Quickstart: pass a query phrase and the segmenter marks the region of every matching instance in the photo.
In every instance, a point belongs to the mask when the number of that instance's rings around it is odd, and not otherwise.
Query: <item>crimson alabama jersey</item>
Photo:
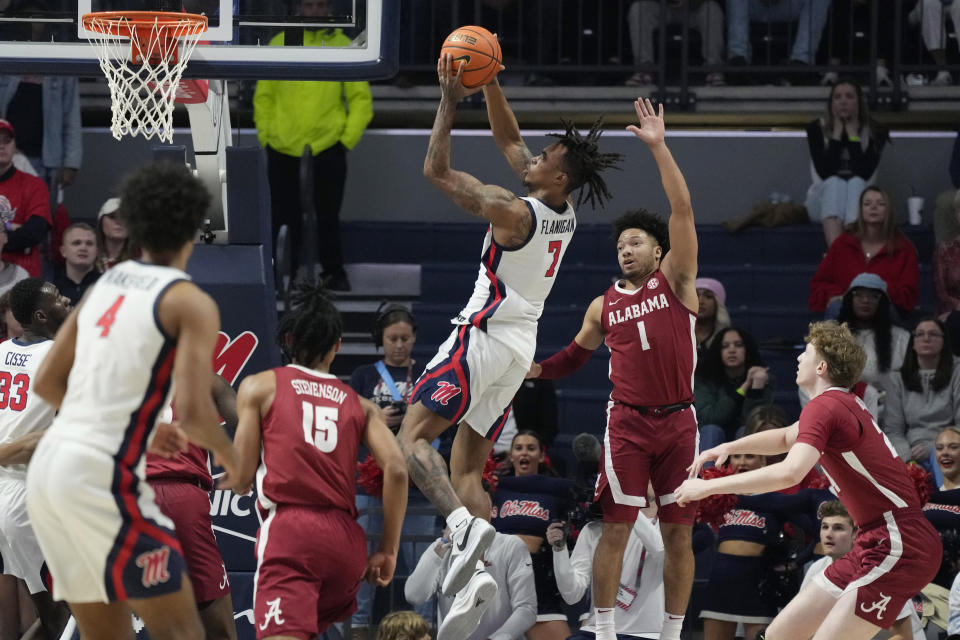
[[[258,499],[262,507],[269,510],[278,505],[298,505],[341,509],[356,517],[355,494],[357,453],[366,424],[366,417],[356,392],[335,376],[295,365],[273,369],[276,377],[276,392],[271,406],[262,422],[262,458],[257,474]]]
[[[148,480],[158,479],[194,481],[207,491],[213,490],[213,481],[207,464],[208,454],[206,450],[189,442],[187,450],[170,459],[149,452],[146,456],[146,476]],[[172,406],[168,406],[160,418],[160,422],[171,422],[176,419]]]
[[[855,523],[861,526],[882,517],[885,512],[908,507],[920,509],[919,497],[905,465],[870,414],[860,398],[840,387],[833,387],[810,401],[801,413],[797,440],[815,447],[821,454],[820,463],[831,482],[832,488],[849,512]]]
[[[613,385],[612,400],[635,406],[660,406],[693,401],[693,378],[696,361],[695,334],[696,314],[687,309],[672,290],[663,273],[658,268],[639,289],[629,290],[622,287],[619,281],[609,288],[604,295],[602,313],[602,325],[605,335],[605,342],[610,352],[609,377]]]

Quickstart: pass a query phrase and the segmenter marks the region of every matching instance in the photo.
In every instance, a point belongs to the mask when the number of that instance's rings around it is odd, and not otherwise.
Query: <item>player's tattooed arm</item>
[[[483,88],[487,110],[488,118],[494,139],[514,171],[521,177],[533,156],[522,138],[517,120],[506,99],[506,98],[496,78]]]

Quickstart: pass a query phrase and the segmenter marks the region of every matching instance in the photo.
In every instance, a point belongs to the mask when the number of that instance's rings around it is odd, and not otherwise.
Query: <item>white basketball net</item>
[[[84,26],[95,33],[89,40],[98,52],[101,69],[107,78],[112,98],[111,134],[118,140],[125,135],[135,136],[141,135],[148,140],[155,136],[160,140],[170,144],[173,134],[172,117],[175,98],[183,72],[200,36],[206,29],[206,24],[199,25],[193,16],[178,18],[179,14],[166,14],[171,17],[155,18],[152,25],[136,27],[128,18],[114,14],[102,18],[93,13],[84,16]],[[179,46],[179,56],[174,50]]]

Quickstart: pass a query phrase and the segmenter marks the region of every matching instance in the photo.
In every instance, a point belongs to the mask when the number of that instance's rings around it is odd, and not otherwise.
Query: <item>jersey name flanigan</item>
[[[562,234],[571,233],[575,230],[576,222],[572,216],[568,218],[555,220],[541,220],[541,225],[540,234]]]
[[[612,326],[630,320],[644,316],[656,310],[669,308],[669,303],[665,294],[662,293],[642,301],[638,304],[632,304],[620,309],[613,310],[608,312],[608,325]]]

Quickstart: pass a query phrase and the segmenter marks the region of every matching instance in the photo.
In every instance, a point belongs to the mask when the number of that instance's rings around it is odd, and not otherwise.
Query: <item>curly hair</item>
[[[668,225],[660,216],[645,209],[628,210],[613,221],[612,240],[617,243],[621,234],[628,229],[640,229],[651,235],[662,249],[661,260],[670,249]]]
[[[836,385],[849,389],[858,382],[866,361],[866,352],[857,342],[849,327],[846,323],[839,323],[833,320],[810,323],[808,334],[805,338],[805,342],[813,345],[819,357],[827,363],[829,380]]]
[[[423,617],[412,611],[394,611],[387,614],[381,621],[377,633],[377,640],[420,640],[431,632],[429,625]]]
[[[582,136],[573,122],[562,119],[561,122],[565,129],[563,134],[552,133],[547,135],[555,138],[567,149],[562,161],[564,168],[570,179],[568,194],[583,187],[577,200],[578,207],[585,201],[595,208],[603,208],[611,196],[606,183],[599,173],[609,168],[620,169],[617,165],[623,158],[622,153],[600,153],[597,143],[602,133],[602,118],[598,118],[593,124],[586,136]]]
[[[276,336],[277,343],[288,361],[309,367],[330,351],[341,337],[342,331],[341,316],[322,286],[307,281],[299,283],[292,296],[291,309],[279,321]]]
[[[122,206],[116,211],[127,227],[130,244],[152,252],[174,252],[193,239],[198,230],[211,202],[211,197],[205,186],[182,163],[170,162],[157,162],[138,169],[127,178],[121,190]]]
[[[44,290],[48,283],[41,278],[30,277],[18,282],[9,290],[9,307],[15,319],[24,327],[32,326],[34,313],[40,308]]]

